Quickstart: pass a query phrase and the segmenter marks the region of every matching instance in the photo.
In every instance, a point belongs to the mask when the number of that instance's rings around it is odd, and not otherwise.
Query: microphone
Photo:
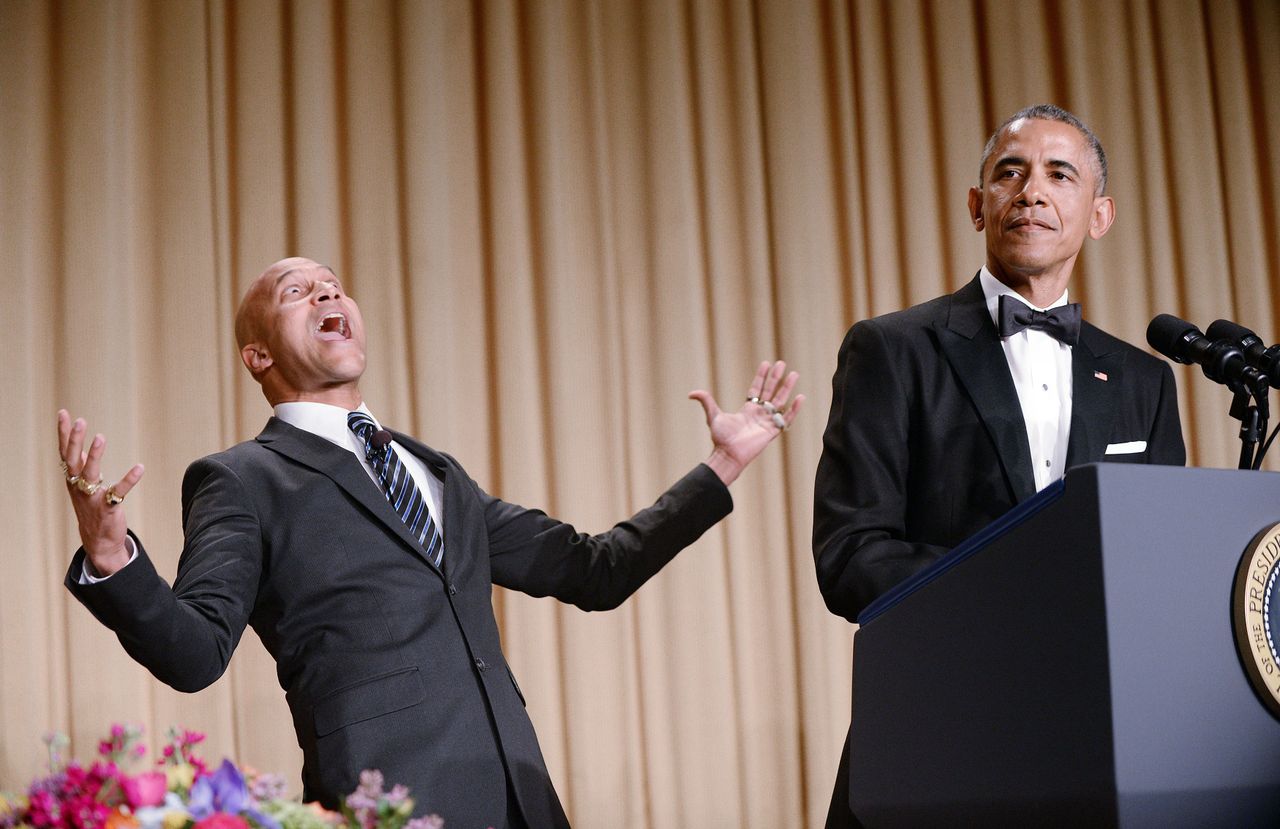
[[[1208,327],[1206,334],[1212,340],[1228,340],[1240,347],[1247,362],[1267,376],[1272,387],[1280,389],[1280,345],[1267,347],[1257,334],[1251,330],[1231,321],[1219,319],[1215,321]]]
[[[386,458],[393,437],[391,433],[384,429],[377,429],[370,438],[370,451],[367,459],[371,461],[376,458],[381,461]]]
[[[1257,396],[1265,392],[1268,383],[1267,376],[1248,364],[1241,348],[1226,340],[1211,340],[1192,324],[1168,314],[1160,314],[1153,319],[1147,328],[1147,341],[1153,348],[1174,361],[1183,364],[1199,364],[1206,377],[1215,382],[1225,384],[1234,392],[1248,392]]]

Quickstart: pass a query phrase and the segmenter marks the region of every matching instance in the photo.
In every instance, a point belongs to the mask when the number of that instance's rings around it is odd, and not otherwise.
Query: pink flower
[[[250,829],[249,825],[245,819],[239,816],[222,813],[215,813],[195,823],[194,829]]]
[[[39,829],[43,829],[57,825],[61,819],[61,811],[59,802],[50,791],[37,791],[30,794],[28,809],[28,819],[31,824]]]
[[[72,799],[65,804],[65,816],[68,820],[69,824],[77,829],[101,829],[105,823],[112,810],[104,804],[94,799],[92,795],[84,794]]]
[[[167,776],[161,772],[146,772],[124,779],[123,786],[129,806],[133,809],[150,806],[157,806],[163,803],[167,789]]]

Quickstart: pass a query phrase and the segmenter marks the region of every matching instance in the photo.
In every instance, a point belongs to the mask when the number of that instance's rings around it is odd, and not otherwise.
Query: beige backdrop
[[[17,787],[38,769],[42,731],[69,730],[82,757],[113,720],[142,722],[154,735],[173,722],[209,732],[209,752],[296,777],[299,756],[269,660],[251,635],[215,687],[186,697],[153,682],[59,585],[76,538],[54,451],[54,410],[65,405],[108,435],[107,474],[143,460],[149,471],[128,505],[130,522],[171,577],[180,545],[178,482],[189,460],[255,435],[270,411],[236,360],[229,320],[243,286],[270,261],[297,252],[334,265],[361,303],[371,335],[366,397],[382,419],[457,455],[491,492],[599,530],[644,504],[709,451],[699,409],[684,394],[701,386],[736,405],[757,360],[779,354],[801,371],[810,411],[734,487],[736,512],[616,612],[597,615],[501,592],[494,596],[506,644],[569,815],[582,827],[759,827],[817,825],[824,813],[849,708],[852,627],[826,612],[815,587],[809,544],[812,483],[837,347],[849,324],[959,287],[983,261],[964,203],[987,132],[1018,106],[1050,100],[1082,114],[1108,146],[1119,218],[1108,238],[1087,248],[1071,290],[1097,324],[1137,343],[1154,313],[1172,312],[1199,324],[1232,317],[1276,341],[1280,270],[1280,11],[1272,0],[1100,0],[1096,2],[715,0],[294,2],[0,0],[0,308],[10,356],[3,364],[3,588],[0,592],[0,789]],[[1227,391],[1180,369],[1181,403],[1192,463],[1234,467],[1237,450]]]

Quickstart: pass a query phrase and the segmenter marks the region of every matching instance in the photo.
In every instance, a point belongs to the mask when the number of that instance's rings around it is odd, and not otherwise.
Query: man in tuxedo
[[[1106,157],[1095,135],[1075,116],[1049,104],[1018,111],[991,136],[982,155],[978,185],[969,191],[968,203],[974,229],[985,234],[986,262],[976,277],[956,293],[853,325],[842,344],[833,384],[833,400],[816,478],[813,546],[819,585],[829,610],[854,622],[869,603],[1080,463],[1111,461],[1183,465],[1185,457],[1172,372],[1165,363],[1081,321],[1079,306],[1067,302],[1068,281],[1085,239],[1101,239],[1114,219],[1114,202],[1106,194]],[[847,740],[827,822],[828,827],[857,825],[849,805]]]
[[[356,787],[361,769],[378,768],[389,781],[410,786],[419,813],[438,812],[451,826],[538,827],[566,826],[517,683],[504,659],[491,601],[493,584],[556,598],[589,610],[614,608],[733,507],[727,486],[795,417],[804,396],[787,405],[797,379],[781,362],[761,364],[742,410],[723,413],[708,392],[692,392],[705,409],[714,447],[710,456],[647,508],[602,534],[589,536],[538,512],[487,495],[452,457],[381,425],[365,404],[358,385],[365,368],[365,328],[359,309],[330,269],[309,259],[289,258],[271,265],[248,289],[234,324],[243,363],[259,383],[275,414],[258,437],[191,464],[182,487],[184,546],[172,588],[157,574],[139,539],[128,531],[122,501],[144,473],[140,464],[108,488],[99,478],[106,440],[99,433],[85,450],[86,422],[58,412],[59,447],[82,543],[69,568],[65,584],[93,615],[114,631],[129,654],[172,688],[194,693],[221,676],[247,623],[274,657],[304,756],[304,797],[333,808]]]

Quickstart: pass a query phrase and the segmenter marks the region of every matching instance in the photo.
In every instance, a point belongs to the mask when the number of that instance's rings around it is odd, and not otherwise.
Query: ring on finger
[[[773,424],[781,431],[785,431],[788,426],[784,417],[781,412],[773,411],[770,415]]]
[[[106,504],[110,507],[114,507],[124,502],[124,496],[115,493],[114,485],[107,487],[105,498]]]
[[[769,415],[773,416],[784,411],[778,407],[771,401],[766,400],[761,402],[761,405]]]
[[[76,481],[75,485],[80,491],[87,495],[92,496],[102,487],[103,481],[101,477],[97,482],[89,483],[85,478],[81,477]]]
[[[757,395],[751,394],[746,398],[746,402],[759,405],[762,405],[763,403],[762,399]]]
[[[69,486],[79,487],[81,479],[78,474],[68,474],[66,477],[66,481]]]
[[[66,477],[69,473],[69,469],[68,465],[66,461],[60,459],[59,464],[62,472]]]

